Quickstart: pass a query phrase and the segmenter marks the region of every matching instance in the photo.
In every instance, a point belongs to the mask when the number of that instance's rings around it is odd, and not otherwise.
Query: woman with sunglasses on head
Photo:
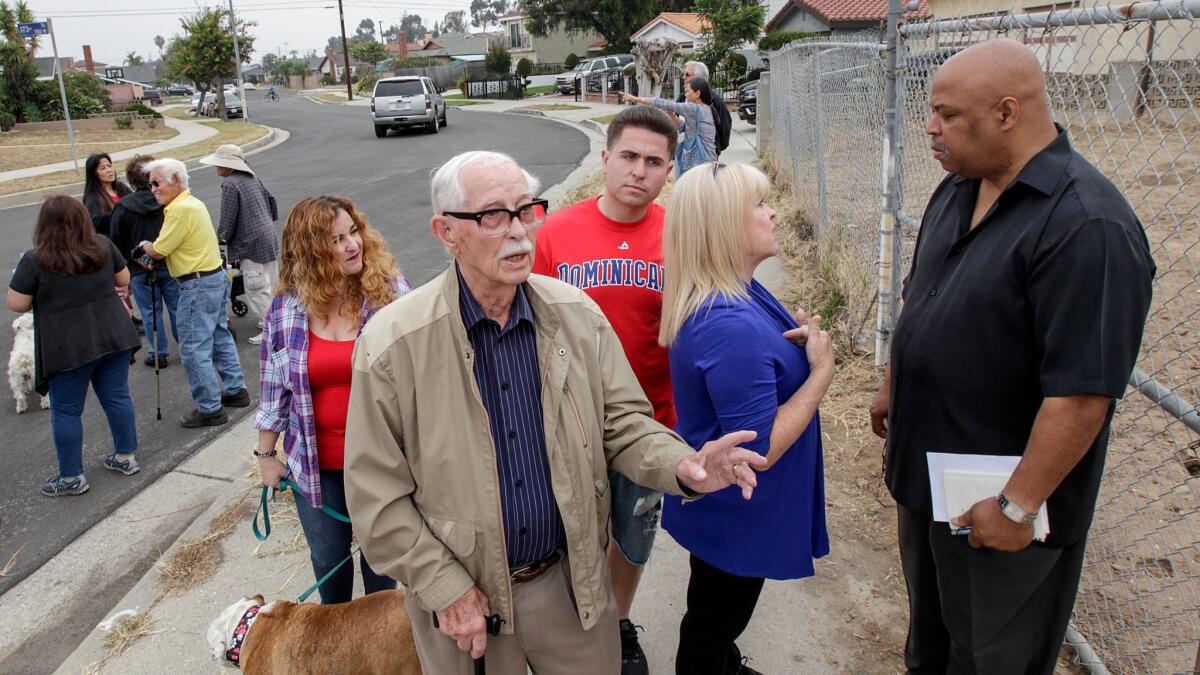
[[[778,253],[773,210],[764,203],[770,184],[762,171],[744,164],[698,166],[677,181],[666,209],[663,242],[666,277],[659,342],[667,347],[678,422],[676,430],[692,448],[739,428],[757,431],[757,439],[742,446],[768,458],[752,500],[744,501],[737,489],[721,491],[689,504],[668,495],[664,503],[662,526],[691,554],[686,613],[681,624],[675,672],[690,675],[753,674],[735,642],[750,621],[765,579],[796,579],[814,575],[813,559],[829,553],[825,519],[822,451],[817,408],[834,375],[831,339],[820,327],[820,317],[793,316],[752,275],[759,264]]]
[[[110,222],[112,213],[119,200],[134,191],[120,179],[108,153],[97,153],[89,156],[85,163],[85,185],[82,200],[87,209],[96,232],[107,237],[110,236]],[[128,287],[117,287],[116,292],[131,319],[141,332],[142,321],[134,313]]]
[[[712,89],[704,77],[692,77],[684,86],[685,102],[680,103],[666,99],[633,96],[625,92],[620,92],[623,101],[650,105],[676,114],[684,135],[676,149],[675,164],[675,175],[676,179],[694,167],[717,158],[716,137],[717,132],[714,118]]]
[[[264,318],[264,330],[260,353],[261,394],[255,427],[260,429],[256,454],[264,483],[275,488],[287,476],[300,488],[295,500],[316,579],[320,579],[350,554],[352,526],[325,513],[324,508],[348,515],[343,482],[345,433],[355,340],[368,320],[378,310],[410,289],[384,242],[349,198],[329,195],[303,199],[291,211],[283,228],[279,287]],[[343,566],[318,589],[324,605],[349,601],[352,593],[354,565]],[[377,575],[360,555],[361,574],[366,593],[393,588],[396,581]],[[283,457],[274,449],[280,433],[284,433]]]

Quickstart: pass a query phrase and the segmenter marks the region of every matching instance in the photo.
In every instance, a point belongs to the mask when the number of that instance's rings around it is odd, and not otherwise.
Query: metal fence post
[[[813,137],[816,145],[817,195],[819,218],[818,232],[827,232],[829,225],[828,218],[827,179],[825,163],[825,144],[822,115],[823,100],[821,96],[822,90],[820,62],[820,55],[825,52],[819,52],[811,59],[812,95],[814,105],[813,128]]]
[[[898,31],[901,14],[901,0],[888,0],[884,105],[884,126],[883,169],[885,173],[885,187],[881,212],[878,275],[878,310],[875,355],[875,365],[880,368],[888,363],[891,337],[898,313],[899,279],[899,234],[896,215],[898,209],[899,181],[899,156],[898,139],[900,135],[899,92],[897,73],[899,35]]]

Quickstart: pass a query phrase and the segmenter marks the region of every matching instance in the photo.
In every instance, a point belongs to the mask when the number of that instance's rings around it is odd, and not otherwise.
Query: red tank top
[[[308,372],[315,422],[318,463],[321,470],[343,470],[345,431],[352,375],[352,355],[355,342],[351,340],[343,341],[334,341],[321,338],[309,330]]]

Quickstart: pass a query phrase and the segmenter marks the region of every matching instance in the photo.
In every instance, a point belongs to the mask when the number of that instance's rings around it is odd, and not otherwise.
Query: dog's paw
[[[26,401],[22,399],[17,399],[16,402],[15,409],[17,414],[21,414],[26,412],[28,407]]]
[[[40,399],[40,408],[43,410],[49,409],[50,405],[49,400],[47,396],[41,396]]]

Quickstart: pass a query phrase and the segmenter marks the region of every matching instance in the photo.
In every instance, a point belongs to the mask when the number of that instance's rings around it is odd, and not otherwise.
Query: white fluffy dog
[[[29,311],[18,316],[12,323],[14,338],[8,366],[9,383],[16,406],[16,413],[24,413],[27,409],[27,395],[34,392],[34,379],[35,373],[33,315]],[[48,397],[42,396],[40,400],[40,407],[46,410],[49,406]]]

